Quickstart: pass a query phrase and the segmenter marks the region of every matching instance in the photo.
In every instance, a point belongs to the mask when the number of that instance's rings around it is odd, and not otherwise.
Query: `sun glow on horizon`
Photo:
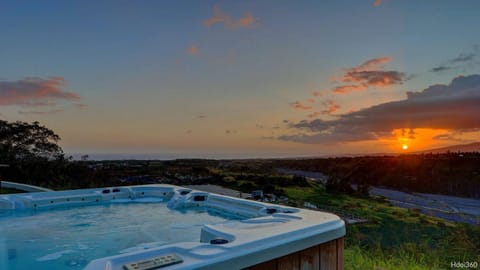
[[[415,129],[400,128],[392,131],[392,137],[390,148],[391,150],[396,151],[406,152],[414,150],[415,151],[422,151],[437,148],[444,147],[450,144],[455,143],[454,141],[437,139],[444,134],[449,134],[449,130],[443,129],[417,128]]]

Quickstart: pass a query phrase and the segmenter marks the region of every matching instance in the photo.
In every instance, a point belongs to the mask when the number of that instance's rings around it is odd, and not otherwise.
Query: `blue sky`
[[[479,19],[480,1],[415,1],[383,0],[375,6],[373,1],[339,1],[160,1],[0,1],[0,118],[12,121],[38,121],[56,131],[62,138],[62,145],[67,152],[177,152],[210,153],[239,152],[265,154],[314,154],[401,151],[402,144],[409,144],[412,150],[478,140],[477,123],[458,129],[447,124],[434,127],[409,120],[387,132],[382,129],[363,130],[369,136],[349,136],[335,133],[341,129],[334,122],[376,105],[405,100],[407,91],[420,92],[435,84],[449,84],[455,77],[479,74]],[[329,131],[312,129],[312,125],[298,125],[303,122],[317,121],[332,121]],[[354,84],[356,90],[340,94],[331,91],[336,87]],[[401,136],[401,130],[413,130],[416,136]],[[320,139],[326,134],[340,139],[335,141]],[[348,70],[360,72],[348,77]],[[436,67],[443,67],[442,71],[432,72]],[[370,60],[372,65],[361,66]]]

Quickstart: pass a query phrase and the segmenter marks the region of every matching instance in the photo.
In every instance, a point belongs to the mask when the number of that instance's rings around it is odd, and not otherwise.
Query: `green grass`
[[[9,194],[20,193],[24,193],[24,191],[19,190],[15,189],[5,188],[1,188],[0,190],[0,194]]]
[[[382,269],[388,270],[405,269],[448,269],[451,261],[480,261],[480,227],[471,225],[450,222],[433,217],[424,215],[414,210],[409,210],[392,206],[380,200],[328,193],[321,187],[314,183],[313,187],[288,187],[283,190],[290,199],[296,201],[301,206],[306,201],[328,209],[335,209],[356,215],[368,220],[369,222],[347,225],[345,260],[345,269],[371,269],[375,270]]]
[[[412,255],[402,251],[393,256],[384,254],[380,252],[373,253],[369,253],[357,246],[353,246],[345,249],[344,253],[345,259],[345,269],[360,270],[377,270],[381,269],[390,270],[419,270],[442,269],[446,267],[440,267],[438,262],[434,265],[427,263],[425,257],[423,256]]]
[[[275,189],[281,189],[290,200],[289,204],[302,207],[304,202],[309,202],[329,211],[352,214],[369,221],[365,223],[347,224],[347,233],[345,237],[345,269],[399,270],[408,269],[449,269],[451,261],[480,261],[480,226],[456,223],[421,214],[418,210],[401,208],[392,206],[385,200],[360,197],[326,192],[324,186],[316,182],[309,182],[310,187],[288,186],[276,186]],[[260,188],[255,181],[242,179],[242,176],[225,173],[225,176],[234,176],[235,181],[225,181],[230,187],[235,189],[247,184]]]
[[[295,200],[299,202],[309,201],[310,203],[310,199],[315,196],[318,192],[315,188],[309,187],[287,187],[282,189],[284,190],[284,191],[287,196],[288,197]]]

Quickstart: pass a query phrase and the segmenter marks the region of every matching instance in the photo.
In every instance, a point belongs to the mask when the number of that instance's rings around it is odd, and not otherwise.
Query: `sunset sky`
[[[207,155],[222,157],[233,155],[250,157],[412,152],[444,146],[480,141],[480,1],[468,0],[410,1],[406,0],[274,1],[118,1],[0,1],[0,118],[9,121],[38,121],[62,136],[61,145],[66,153],[173,153],[187,157]]]

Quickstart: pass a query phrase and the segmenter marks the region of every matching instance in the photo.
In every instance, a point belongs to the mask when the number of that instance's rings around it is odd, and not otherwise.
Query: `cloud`
[[[327,107],[326,108],[324,111],[321,112],[324,114],[331,114],[335,112],[339,109],[340,109],[340,105],[335,102],[332,100],[328,100],[324,102],[323,101],[323,105]]]
[[[432,138],[433,140],[446,141],[455,140],[459,140],[451,135],[453,134],[446,133],[444,134],[440,134],[433,137]]]
[[[46,79],[39,78],[33,77],[35,78],[27,78],[15,81],[6,81],[4,80],[0,81],[0,105],[40,106],[55,106],[55,101],[62,100],[67,100],[71,101],[76,100],[80,100],[80,96],[73,92],[67,92],[62,89],[65,86],[66,82],[63,77],[53,77]]]
[[[441,65],[436,67],[435,67],[430,70],[432,72],[440,72],[452,69],[454,68],[450,66]]]
[[[188,48],[186,52],[188,52],[186,53],[193,56],[198,54],[199,50],[198,46],[196,45],[192,45],[192,46]]]
[[[460,53],[457,57],[447,60],[446,63],[437,66],[431,69],[430,68],[430,72],[441,72],[449,70],[461,68],[466,66],[471,63],[473,59],[474,60],[477,54],[475,53]],[[477,51],[477,49],[475,45],[473,50]],[[456,66],[454,65],[457,64]]]
[[[343,82],[352,82],[361,83],[362,86],[369,87],[369,86],[384,87],[396,84],[402,84],[405,78],[405,74],[397,71],[387,71],[373,70],[371,71],[357,71],[347,72],[343,78]]]
[[[381,5],[382,4],[382,0],[375,0],[373,4],[374,7],[377,7]]]
[[[333,120],[324,120],[320,119],[306,120],[290,124],[290,128],[298,134],[281,136],[277,139],[305,143],[326,143],[371,140],[387,136],[395,129],[410,129],[409,137],[415,135],[413,130],[418,128],[447,130],[457,132],[463,132],[480,130],[480,84],[480,75],[458,76],[449,85],[433,85],[419,92],[407,92],[407,99],[379,104],[371,107],[341,115]]]
[[[356,91],[363,91],[371,87],[387,87],[393,85],[402,84],[407,78],[405,73],[391,70],[384,70],[383,64],[384,65],[390,62],[393,58],[385,56],[368,60],[361,64],[355,67],[342,69],[343,73],[340,77],[334,77],[331,79],[344,84],[333,88],[331,91],[336,94],[344,94]]]
[[[416,133],[414,129],[410,128],[410,130],[409,128],[407,133],[407,129],[403,128],[402,127],[401,136],[402,138],[415,139],[415,137]]]
[[[56,110],[42,111],[18,111],[19,114],[28,115],[42,115],[55,114],[60,113],[65,111],[62,109],[54,109]]]
[[[432,100],[436,101],[440,99],[450,99],[462,97],[462,98],[466,98],[470,97],[475,98],[480,94],[480,75],[472,75],[468,76],[461,76],[454,78],[450,84],[448,85],[441,84],[433,85],[427,88],[420,92],[412,92],[410,91],[406,92],[407,97],[409,101],[416,100],[421,101],[428,100]]]
[[[293,108],[297,110],[311,110],[313,107],[309,105],[302,104],[301,102],[297,101],[296,102],[292,102],[288,104]]]
[[[75,104],[74,104],[76,108],[80,109],[81,110],[85,109],[87,106],[86,104],[81,103],[77,103]]]
[[[214,15],[210,18],[207,19],[203,21],[203,24],[208,27],[209,27],[218,23],[219,24],[223,24],[226,28],[231,29],[251,27],[255,23],[255,19],[252,14],[248,12],[242,17],[237,20],[232,19],[229,15],[223,13],[219,5],[214,5],[213,9]]]
[[[332,91],[333,92],[337,94],[349,93],[351,92],[358,91],[362,91],[367,89],[369,87],[365,84],[361,84],[359,85],[344,85],[333,88]]]
[[[240,27],[247,27],[253,25],[253,24],[255,20],[252,14],[250,13],[246,13],[243,17],[238,20],[237,25]]]
[[[225,134],[228,135],[234,134],[238,132],[235,130],[227,129],[226,131],[225,129]]]
[[[460,55],[455,58],[449,60],[450,63],[466,62],[474,59],[476,55],[477,54],[471,53],[461,53]]]
[[[335,112],[341,108],[341,106],[334,101],[332,100],[328,100],[321,103],[323,104],[321,105],[325,106],[325,109],[319,112],[314,112],[307,115],[310,118],[318,117],[324,115],[329,115]]]
[[[437,135],[432,137],[432,140],[443,141],[452,141],[465,142],[470,141],[456,137],[459,135],[461,135],[461,132],[448,132],[450,133],[445,133]]]
[[[44,101],[32,101],[30,102],[26,102],[18,104],[19,106],[26,107],[45,107],[56,106],[57,104],[56,102]]]
[[[324,114],[321,112],[314,112],[312,113],[311,113],[307,115],[309,118],[313,118],[318,117]]]
[[[323,93],[319,91],[312,91],[312,95],[316,97],[320,97],[323,96]]]
[[[454,137],[451,136],[451,134],[439,134],[441,135],[437,135],[431,138],[434,140],[450,140]]]
[[[391,57],[385,56],[386,57],[381,57],[368,60],[358,66],[353,68],[347,69],[345,70],[351,71],[355,71],[360,72],[358,71],[374,70],[380,68],[380,66],[389,63],[392,59]]]

